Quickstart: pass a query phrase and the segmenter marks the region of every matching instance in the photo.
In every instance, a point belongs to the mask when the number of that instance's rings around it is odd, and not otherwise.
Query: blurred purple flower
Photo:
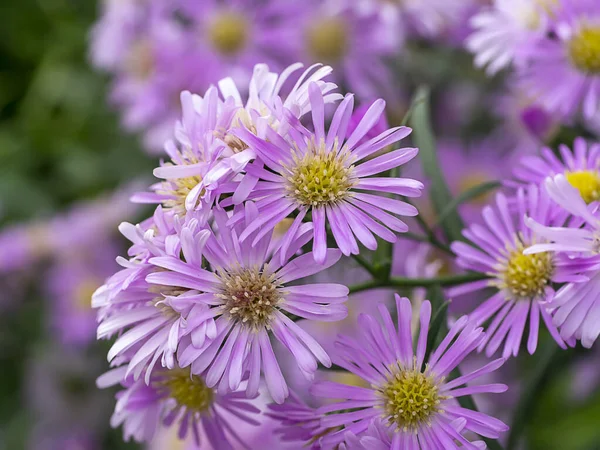
[[[552,7],[551,18],[552,35],[538,41],[531,50],[529,64],[519,72],[521,86],[533,98],[550,111],[559,113],[564,120],[571,120],[581,113],[587,119],[593,118],[600,111],[600,4],[594,0],[563,0],[556,8]]]
[[[94,248],[90,248],[85,252],[55,261],[47,273],[46,290],[48,297],[51,327],[60,342],[66,345],[84,346],[95,340],[97,327],[96,314],[92,307],[92,294],[117,267],[114,261],[119,252],[114,242],[108,241]]]
[[[493,75],[514,63],[518,67],[525,64],[532,44],[544,36],[548,27],[547,10],[542,1],[534,0],[495,0],[492,6],[484,9],[471,19],[471,24],[475,30],[467,39],[465,44],[468,50],[475,54],[475,65],[480,68],[485,67],[488,74]]]

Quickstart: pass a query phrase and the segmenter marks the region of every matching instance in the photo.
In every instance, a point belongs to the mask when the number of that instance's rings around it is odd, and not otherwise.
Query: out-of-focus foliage
[[[0,5],[0,223],[7,224],[50,217],[74,202],[92,198],[142,174],[150,174],[154,162],[141,151],[137,139],[121,131],[115,115],[107,104],[106,81],[87,64],[87,34],[96,15],[96,2],[57,0],[4,0]],[[26,292],[18,292],[18,308],[1,309],[0,320],[0,449],[36,448],[38,414],[30,404],[35,402],[29,390],[32,363],[42,354],[48,354],[53,345],[45,334],[47,329],[44,317],[47,308],[40,294],[41,279],[33,273]],[[102,393],[110,405],[98,412],[105,443],[97,448],[115,449],[135,447],[123,443],[119,431],[109,431],[109,420],[112,399],[110,393]],[[83,392],[95,392],[94,379],[99,373],[93,373],[91,377],[59,379],[65,390],[77,397]],[[91,348],[83,351],[96,360],[100,371],[107,369],[102,356],[106,349]],[[0,304],[8,303],[13,293],[5,290],[0,293]],[[51,356],[56,359],[63,359],[65,350],[54,350]]]
[[[96,13],[96,3],[56,0],[6,0],[0,6],[1,25],[0,30],[0,197],[2,201],[1,218],[5,221],[30,218],[34,215],[49,214],[75,200],[90,197],[137,174],[148,173],[153,164],[149,158],[143,155],[136,140],[120,131],[115,115],[107,107],[105,79],[90,69],[87,60],[87,36]]]

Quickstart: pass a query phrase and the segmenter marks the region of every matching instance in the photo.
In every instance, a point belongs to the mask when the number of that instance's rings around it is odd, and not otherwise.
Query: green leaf
[[[549,382],[552,376],[556,376],[558,371],[551,369],[561,365],[558,358],[560,349],[554,342],[548,342],[543,348],[538,349],[539,357],[536,365],[529,377],[525,382],[519,402],[516,407],[507,444],[507,450],[516,449],[521,435],[527,426],[532,416],[542,392]]]
[[[473,187],[462,193],[453,199],[439,215],[436,222],[432,228],[434,229],[442,223],[447,218],[452,214],[457,211],[457,208],[462,204],[496,189],[501,186],[501,183],[497,181],[491,181]]]
[[[427,362],[431,353],[436,346],[440,332],[447,330],[447,312],[450,302],[445,300],[434,312],[430,325],[427,340],[427,346],[424,361]],[[439,289],[439,285],[435,287]],[[432,298],[429,294],[428,298]]]
[[[414,131],[414,141],[419,150],[421,161],[425,176],[430,180],[430,196],[435,211],[439,216],[453,201],[452,196],[444,179],[437,156],[436,144],[430,121],[429,92],[428,87],[421,87],[417,91],[413,101],[412,112],[409,122]],[[461,232],[464,227],[461,219],[455,208],[448,213],[440,223],[448,240],[452,241],[461,239]]]

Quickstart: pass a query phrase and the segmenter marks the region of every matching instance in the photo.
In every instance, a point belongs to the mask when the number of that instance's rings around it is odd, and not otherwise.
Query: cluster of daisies
[[[578,137],[572,147],[530,149],[516,161],[497,196],[469,212],[462,238],[448,243],[450,234],[432,232],[425,239],[447,252],[451,264],[468,273],[444,293],[466,309],[468,314],[443,323],[431,319],[437,312],[420,290],[410,299],[396,295],[393,305],[372,301],[367,313],[352,318],[358,327],[329,345],[314,333],[313,323],[345,321],[349,315],[347,303],[353,282],[347,275],[345,284],[331,283],[330,270],[343,258],[365,266],[379,250],[394,248],[394,260],[406,261],[407,278],[434,278],[443,269],[441,260],[432,263],[429,251],[408,252],[400,241],[418,214],[414,203],[425,187],[419,180],[399,176],[419,151],[399,143],[412,133],[406,126],[387,127],[385,97],[394,109],[394,82],[383,58],[397,54],[406,35],[446,35],[468,16],[474,29],[464,43],[491,76],[511,66],[516,88],[531,107],[522,121],[534,131],[545,127],[546,114],[571,125],[600,119],[600,8],[594,0],[497,0],[485,8],[414,0],[374,7],[374,2],[197,1],[106,2],[104,16],[94,30],[93,61],[115,74],[114,99],[123,109],[127,125],[147,130],[150,140],[163,141],[166,157],[153,172],[158,181],[132,201],[156,206],[151,217],[137,224],[123,223],[119,230],[131,243],[127,256],[118,258],[121,269],[93,294],[92,304],[98,314],[98,338],[113,340],[108,356],[112,369],[98,379],[99,387],[120,386],[112,426],[122,426],[125,438],[147,443],[167,428],[197,448],[256,448],[248,442],[247,429],[266,429],[278,438],[279,448],[349,449],[482,449],[509,429],[501,420],[471,407],[470,396],[506,392],[506,384],[487,382],[509,357],[536,352],[540,334],[548,333],[559,347],[592,346],[600,332],[600,145]],[[475,353],[485,354],[480,364],[464,374],[463,360]],[[377,286],[414,287],[388,277]],[[297,376],[308,382],[308,392],[295,392]],[[361,101],[356,109],[354,94],[341,95],[337,83],[354,92]],[[294,60],[328,63],[304,66]]]
[[[283,440],[323,448],[445,448],[479,448],[481,443],[471,441],[473,432],[495,440],[508,428],[500,420],[460,406],[463,395],[505,392],[505,384],[466,385],[500,367],[506,358],[518,354],[528,326],[527,351],[536,352],[541,320],[563,349],[579,340],[591,347],[600,331],[595,318],[600,312],[600,257],[600,219],[595,214],[595,202],[600,196],[600,146],[576,140],[574,151],[562,146],[560,160],[547,148],[540,156],[524,157],[507,187],[511,195],[501,195],[482,211],[482,220],[464,231],[465,240],[451,244],[459,266],[482,275],[481,279],[452,288],[449,297],[475,292],[482,298],[491,288],[492,295],[454,323],[437,348],[428,348],[428,329],[432,313],[430,302],[396,298],[396,321],[384,304],[374,305],[379,315],[360,315],[358,334],[340,337],[331,356],[302,324],[307,321],[336,322],[347,317],[348,286],[312,281],[342,258],[377,249],[379,242],[395,243],[399,233],[409,231],[405,220],[418,212],[407,199],[421,195],[422,182],[389,175],[418,155],[415,148],[397,146],[412,131],[404,126],[374,131],[381,121],[386,102],[378,99],[365,112],[355,113],[353,94],[342,97],[328,80],[331,67],[292,65],[279,74],[257,64],[245,96],[228,77],[201,96],[185,91],[181,96],[183,116],[165,150],[170,158],[153,171],[160,181],[133,197],[134,201],[157,205],[152,217],[136,225],[125,223],[119,229],[132,243],[127,258],[117,259],[122,268],[94,293],[93,305],[99,312],[98,338],[115,338],[107,357],[114,368],[99,379],[99,387],[121,385],[112,425],[123,425],[125,437],[148,442],[161,427],[176,427],[180,438],[216,448],[234,448],[245,440],[235,425],[240,421],[259,427],[263,416],[278,421]],[[312,396],[344,400],[312,409],[288,387],[282,360],[291,358],[302,377],[312,382],[320,367],[348,371],[359,379],[351,385],[317,380],[310,389]],[[477,349],[491,358],[502,347],[501,357],[467,374],[456,375],[457,366]],[[274,402],[263,415],[261,395]]]
[[[151,439],[159,426],[176,426],[181,439],[189,436],[200,446],[206,440],[215,448],[227,448],[243,440],[236,431],[235,421],[260,424],[260,410],[255,403],[263,391],[275,404],[267,416],[280,419],[285,438],[330,447],[362,448],[364,439],[379,439],[383,445],[443,446],[455,441],[468,448],[474,447],[463,434],[470,430],[495,439],[507,426],[484,414],[463,409],[455,399],[474,393],[504,391],[505,385],[466,387],[465,383],[499,367],[504,360],[497,360],[473,373],[447,382],[447,378],[467,354],[484,344],[485,335],[476,322],[460,319],[434,353],[426,347],[431,308],[427,301],[413,311],[420,317],[416,352],[413,348],[412,307],[407,298],[397,298],[397,326],[383,304],[379,309],[383,326],[372,316],[360,316],[361,339],[342,338],[333,359],[338,366],[359,376],[370,388],[316,383],[313,393],[319,397],[344,398],[347,402],[312,410],[290,391],[280,360],[292,356],[298,372],[311,381],[319,367],[332,368],[332,356],[300,325],[305,321],[340,321],[347,316],[348,286],[332,283],[307,283],[304,279],[324,271],[344,256],[377,249],[379,241],[393,243],[408,227],[402,218],[418,214],[407,198],[420,196],[424,184],[414,179],[384,176],[417,156],[417,149],[396,145],[412,131],[403,126],[372,133],[384,112],[384,100],[375,101],[364,114],[354,114],[354,95],[339,96],[333,83],[323,80],[332,70],[327,66],[313,66],[302,72],[298,63],[277,74],[257,64],[244,101],[232,79],[224,79],[202,97],[185,91],[181,95],[183,115],[174,132],[177,138],[164,146],[170,158],[153,171],[160,180],[147,191],[134,196],[134,201],[158,204],[152,217],[137,225],[124,223],[119,229],[132,242],[127,258],[118,258],[123,269],[111,277],[92,297],[99,314],[98,338],[116,338],[107,356],[114,368],[99,379],[100,387],[121,384],[113,424],[123,424],[125,437],[142,441]],[[333,107],[329,124],[325,124],[326,108]],[[282,98],[282,86],[291,86]]]

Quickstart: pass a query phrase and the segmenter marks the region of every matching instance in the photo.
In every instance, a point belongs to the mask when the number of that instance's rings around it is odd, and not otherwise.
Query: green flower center
[[[209,38],[215,49],[221,53],[227,55],[233,55],[240,51],[247,43],[249,31],[248,22],[241,14],[228,12],[230,13],[224,13],[216,17],[209,28]]]
[[[282,299],[281,293],[276,289],[279,285],[274,274],[268,274],[257,268],[241,268],[235,271],[219,271],[218,276],[221,280],[221,291],[215,295],[224,301],[225,311],[233,318],[253,328],[259,328],[268,327],[273,315]]]
[[[379,391],[384,400],[384,417],[391,422],[395,422],[399,428],[405,431],[416,431],[424,423],[429,423],[431,416],[440,411],[439,405],[446,397],[440,396],[438,386],[433,377],[416,369],[406,370],[400,369]]]
[[[336,18],[326,18],[316,23],[309,28],[306,35],[308,50],[316,61],[328,63],[335,63],[342,59],[346,53],[348,45],[348,32],[347,27],[343,20]]]
[[[349,189],[355,184],[352,178],[353,166],[349,165],[347,155],[337,151],[337,143],[330,151],[326,151],[324,144],[317,146],[311,144],[303,156],[293,152],[294,166],[286,168],[290,174],[286,178],[288,195],[296,199],[300,204],[308,206],[320,206],[334,203],[347,197]]]
[[[175,369],[164,372],[164,379],[157,382],[156,387],[162,393],[174,399],[178,405],[184,407],[191,412],[202,413],[207,411],[213,403],[214,397],[214,393],[212,389],[207,387],[201,377],[195,375],[191,375],[189,370],[181,369]]]
[[[583,72],[591,74],[600,74],[600,26],[592,26],[584,25],[568,44],[568,50],[570,58],[574,66]]]
[[[567,180],[573,187],[577,189],[585,202],[589,204],[600,199],[600,175],[597,171],[591,170],[579,170],[581,171],[567,172],[566,171],[565,176]]]
[[[554,268],[553,260],[551,254],[547,252],[528,255],[523,254],[524,246],[520,242],[516,249],[510,255],[503,274],[502,273],[503,281],[501,287],[506,288],[514,298],[520,299],[529,300],[537,296],[543,295],[546,286],[550,283]]]

